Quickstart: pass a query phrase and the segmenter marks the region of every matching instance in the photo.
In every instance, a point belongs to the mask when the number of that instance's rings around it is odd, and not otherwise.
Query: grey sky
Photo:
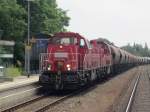
[[[106,38],[111,41],[113,41],[116,45],[120,46],[125,45],[128,43],[133,43],[133,42],[145,44],[143,43],[147,42],[150,48],[150,0],[57,0],[59,7],[64,8],[62,9],[68,10],[68,15],[71,17],[70,26],[67,28],[71,31],[78,32],[90,40],[95,38],[102,37]]]

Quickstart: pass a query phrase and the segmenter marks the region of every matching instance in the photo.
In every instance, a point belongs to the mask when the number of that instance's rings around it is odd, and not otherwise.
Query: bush
[[[15,77],[20,76],[22,72],[19,68],[13,67],[8,67],[10,68],[6,68],[5,71],[5,75],[8,77]]]

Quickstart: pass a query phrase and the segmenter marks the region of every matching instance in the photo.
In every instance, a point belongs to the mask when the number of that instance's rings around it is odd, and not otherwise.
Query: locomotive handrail
[[[40,72],[42,72],[43,71],[43,64],[46,60],[47,62],[51,62],[51,60],[47,59],[50,58],[52,56],[54,57],[54,56],[56,53],[42,53],[40,54],[40,59],[39,60],[40,60],[40,64],[39,64]],[[72,57],[73,59],[69,59],[70,62],[77,62],[77,65],[78,65],[78,55],[79,53],[69,53],[68,55],[72,55]],[[60,56],[60,59],[63,58],[63,56],[59,55]],[[64,58],[66,58],[65,56]],[[46,66],[45,64],[44,66]],[[57,57],[58,58],[58,57]],[[46,64],[46,63],[45,63]],[[78,66],[77,67],[78,67]]]
[[[100,55],[98,54],[90,54],[92,53],[88,54],[84,54],[86,55],[83,57],[83,54],[79,53],[69,53],[69,55],[73,56],[73,60],[72,58],[68,60],[71,62],[76,62],[77,64],[77,69],[78,67],[77,71],[83,71],[92,69],[96,68],[98,66],[99,67],[101,66],[99,62],[99,65],[96,65],[96,67],[94,65],[94,63],[90,62],[92,63],[86,63],[90,61],[86,61],[90,59],[91,59],[90,57],[92,56],[92,59],[98,59],[95,57],[100,57]],[[51,56],[53,56],[57,53],[41,53],[40,56],[40,60],[39,58],[40,62],[39,66],[40,70],[39,69],[40,73],[46,69],[47,68],[43,68],[47,66],[47,63],[45,62],[51,62],[51,60],[49,60]],[[101,61],[99,60],[95,60],[95,64],[97,61]],[[63,59],[61,55],[60,59],[61,61],[61,57]],[[82,62],[82,58],[84,58],[83,61]]]

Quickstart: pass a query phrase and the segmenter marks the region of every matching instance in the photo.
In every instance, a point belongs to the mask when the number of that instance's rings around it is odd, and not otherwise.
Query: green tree
[[[26,12],[21,6],[17,4],[16,0],[1,0],[0,3],[0,29],[3,30],[3,34],[2,39],[11,40],[21,40],[24,38],[22,38],[25,32],[26,24],[25,20]]]
[[[133,46],[131,46],[128,44],[127,46],[123,46],[122,48],[127,51],[133,54],[140,56],[150,56],[150,51],[146,43],[145,44],[144,48],[141,44],[138,44],[134,43]]]
[[[27,34],[27,0],[0,0],[0,30],[3,30],[3,34],[2,39],[9,40],[15,40],[16,43],[15,48],[15,61],[20,60],[22,63],[24,59],[24,41],[26,40]],[[66,13],[68,13],[67,12],[59,8],[58,7],[56,1],[57,0],[33,0],[35,1],[31,2],[31,35],[33,35],[37,33],[45,33],[49,34],[57,32],[64,31],[65,30],[65,26],[68,26],[69,24],[69,18]]]
[[[146,50],[148,50],[148,46],[146,42],[144,48]]]
[[[22,62],[24,58],[25,57],[20,55],[23,55],[24,51],[24,49],[22,49],[23,44],[21,45],[16,42],[23,41],[22,42],[24,41],[24,33],[25,35],[27,25],[26,20],[26,15],[27,15],[26,11],[23,7],[18,4],[16,0],[1,0],[0,3],[0,29],[4,31],[3,32],[2,39],[7,40],[14,40],[16,43],[15,50],[16,51],[20,50],[19,51],[21,52],[15,52],[14,55],[16,60],[20,59]]]
[[[35,0],[29,3],[32,5],[30,5],[31,19],[31,35],[41,32],[42,33],[52,34],[53,33],[63,31],[65,30],[65,26],[68,26],[69,24],[69,19],[71,19],[67,16],[66,11],[62,10],[63,9],[58,8],[56,1],[57,0]],[[26,1],[18,0],[18,4],[22,5],[26,10],[27,12],[27,3]]]

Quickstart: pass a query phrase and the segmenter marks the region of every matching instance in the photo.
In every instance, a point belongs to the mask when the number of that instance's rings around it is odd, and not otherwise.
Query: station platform
[[[14,80],[10,82],[6,82],[0,83],[0,91],[3,91],[15,88],[23,86],[32,84],[37,83],[39,79],[39,75],[33,75],[28,78],[27,76],[20,76],[12,79]]]

